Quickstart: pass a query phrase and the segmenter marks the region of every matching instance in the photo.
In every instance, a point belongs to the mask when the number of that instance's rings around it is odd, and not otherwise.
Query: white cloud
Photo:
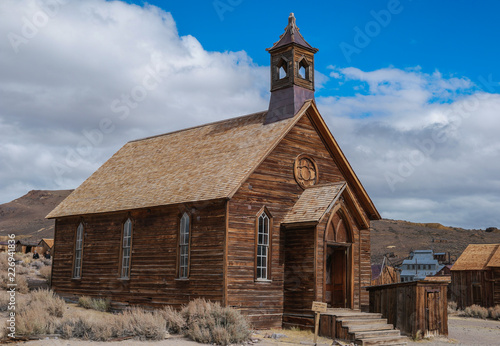
[[[498,133],[500,128],[497,118],[500,107],[500,95],[483,92],[468,79],[442,76],[439,72],[425,74],[418,69],[404,70],[388,68],[367,72],[355,68],[339,69],[333,67],[331,77],[368,84],[368,93],[346,97],[324,97],[318,99],[319,107],[350,161],[384,217],[475,227],[499,226],[500,199],[495,196],[500,196],[500,140]]]
[[[245,52],[208,52],[193,36],[179,36],[175,22],[170,13],[149,5],[142,7],[117,1],[91,0],[82,1],[50,0],[7,0],[0,3],[0,32],[5,39],[0,40],[0,98],[2,106],[0,110],[0,158],[2,165],[0,189],[3,203],[18,197],[29,189],[42,188],[54,189],[76,187],[120,147],[129,140],[265,109],[268,103],[268,69],[256,66]]]

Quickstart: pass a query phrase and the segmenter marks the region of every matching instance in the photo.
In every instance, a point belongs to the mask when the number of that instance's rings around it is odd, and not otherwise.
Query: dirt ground
[[[437,338],[429,340],[425,340],[414,342],[409,341],[407,345],[448,345],[452,344],[459,345],[500,345],[500,321],[486,320],[453,316],[449,316],[448,326],[449,330],[449,339]]]

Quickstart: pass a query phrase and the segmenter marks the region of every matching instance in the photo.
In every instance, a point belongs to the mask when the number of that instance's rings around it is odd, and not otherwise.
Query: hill
[[[464,251],[468,244],[489,243],[500,243],[500,230],[496,229],[488,229],[488,231],[479,229],[466,229],[454,227],[447,227],[437,223],[415,223],[398,220],[383,219],[371,223],[372,230],[371,234],[372,260],[373,263],[381,263],[384,254],[391,254],[390,261],[398,263],[408,256],[411,250],[418,250],[431,249],[437,252],[450,252],[451,257],[456,259]]]
[[[384,219],[372,222],[371,242],[373,263],[381,263],[384,254],[392,254],[391,262],[399,262],[406,257],[412,249],[431,249],[437,252],[444,252],[448,251],[456,258],[461,254],[469,243],[500,243],[500,230],[496,229],[480,230],[471,230],[444,226],[438,223],[414,223],[406,221]],[[43,238],[54,238],[54,221],[45,219],[46,215],[65,198],[70,194],[72,190],[66,190],[46,191],[34,190],[11,202],[0,205],[0,237],[14,232],[18,238],[30,238],[37,241]]]
[[[57,190],[53,191],[45,190],[32,190],[25,195],[8,203],[0,204],[0,236],[5,236],[12,233],[16,234],[16,238],[29,238],[35,240],[39,240],[42,238],[53,238],[54,234],[54,220],[48,220],[44,217],[57,205],[70,194],[72,190]]]

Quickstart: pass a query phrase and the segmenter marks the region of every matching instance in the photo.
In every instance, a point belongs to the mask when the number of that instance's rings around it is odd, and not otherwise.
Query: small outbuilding
[[[52,256],[52,252],[54,241],[54,239],[44,238],[39,242],[38,247],[41,251],[41,253],[45,254],[48,251]]]
[[[490,307],[500,304],[500,244],[470,244],[460,256],[451,269],[451,299],[457,302],[458,308],[462,309],[474,304],[486,307]]]
[[[40,242],[29,240],[18,240],[16,243],[16,252],[27,253],[34,253],[36,250],[39,254],[40,253],[40,249],[38,249],[38,243]]]

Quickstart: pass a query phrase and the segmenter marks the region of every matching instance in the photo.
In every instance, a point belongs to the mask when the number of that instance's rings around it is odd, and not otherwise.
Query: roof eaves
[[[355,194],[360,198],[362,205],[368,213],[369,218],[372,220],[380,220],[381,216],[380,215],[359,179],[353,170],[350,164],[336,141],[318,110],[314,101],[313,100],[311,109],[313,109],[315,116],[311,117],[313,124],[317,127],[320,134],[322,136],[335,159],[337,164],[347,181],[349,186],[353,189]]]

